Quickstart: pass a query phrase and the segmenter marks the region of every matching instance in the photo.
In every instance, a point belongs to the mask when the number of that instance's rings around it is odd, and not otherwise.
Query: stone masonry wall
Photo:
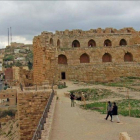
[[[50,32],[42,32],[41,35],[34,37],[33,45],[34,49],[34,83],[38,82],[42,82],[45,80],[49,80],[51,84],[52,82],[60,80],[64,78],[68,80],[74,80],[87,81],[85,82],[92,81],[110,81],[115,79],[121,76],[139,76],[140,65],[140,36],[140,32],[136,31],[132,28],[124,28],[119,30],[110,28],[103,29],[100,28],[96,29],[92,29],[88,31],[76,30],[68,31],[70,30],[60,31],[56,31],[54,34]],[[124,57],[126,53],[130,53],[132,57],[132,62],[124,62]],[[65,64],[58,64],[59,60],[58,61],[60,54],[64,59],[66,56]],[[111,60],[111,62],[102,62],[103,57],[106,53],[110,55],[110,58],[106,58],[103,60]],[[111,46],[105,46],[105,40],[110,40]],[[93,47],[88,46],[91,39],[95,42]],[[125,40],[126,44],[122,45],[120,44],[121,40]],[[74,41],[80,43],[75,48]],[[79,59],[82,55],[86,58]],[[90,62],[88,63],[82,63],[84,62]]]
[[[19,129],[20,136],[20,140],[31,140],[36,129],[43,112],[48,100],[50,95],[50,91],[35,91],[29,92],[25,91],[27,92],[18,93],[18,109],[19,121],[19,125],[20,131]]]

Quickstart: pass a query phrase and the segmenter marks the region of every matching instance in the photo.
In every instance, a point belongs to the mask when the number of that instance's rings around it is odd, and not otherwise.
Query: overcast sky
[[[70,29],[68,30],[76,29],[80,29],[84,30],[95,29],[100,27],[102,28],[111,27],[119,29],[126,27],[132,27],[136,30],[140,30],[140,1],[84,1],[0,1],[0,48],[4,48],[8,45],[7,36],[9,27],[12,27],[13,42],[19,42],[27,44],[32,43],[32,40],[35,35],[39,35],[43,31],[50,31],[55,32],[56,30],[60,30]]]

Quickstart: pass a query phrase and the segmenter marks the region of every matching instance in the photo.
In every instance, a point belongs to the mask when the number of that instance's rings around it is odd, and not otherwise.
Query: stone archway
[[[95,47],[96,46],[96,42],[95,41],[91,39],[90,41],[89,39],[88,46],[89,47]]]
[[[58,64],[67,64],[67,57],[66,56],[61,54],[61,55],[58,56]]]
[[[78,40],[74,40],[72,43],[72,47],[80,47],[80,44]]]
[[[133,60],[133,55],[131,53],[127,52],[126,54],[125,52],[124,58],[124,62],[132,62]]]
[[[110,54],[109,53],[105,53],[102,58],[102,62],[112,62],[112,58]]]
[[[60,40],[58,38],[57,42],[57,46],[59,49],[60,45]]]
[[[107,38],[104,42],[104,46],[112,46],[112,44],[110,40],[108,39]]]
[[[53,45],[53,40],[54,39],[50,38],[50,44]]]
[[[127,43],[125,39],[121,39],[120,42],[120,46],[124,46],[128,44]]]
[[[90,61],[89,56],[85,53],[81,55],[80,58],[80,63],[89,63]]]

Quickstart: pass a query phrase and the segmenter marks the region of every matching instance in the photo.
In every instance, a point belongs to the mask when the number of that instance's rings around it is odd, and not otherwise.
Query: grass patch
[[[116,82],[111,82],[105,83],[97,82],[94,84],[98,85],[99,84],[107,86],[120,87],[128,87],[133,84],[136,80],[139,81],[139,83],[136,84],[140,84],[140,78],[140,77],[120,77],[120,80]]]
[[[99,100],[104,99],[108,97],[113,97],[111,98],[116,97],[123,97],[121,98],[126,97],[124,95],[116,94],[117,93],[110,91],[112,90],[104,89],[97,89],[91,88],[93,89],[86,88],[85,89],[81,89],[75,90],[70,91],[70,92],[75,94],[77,98],[78,97],[82,97],[81,96],[82,91],[85,95],[86,100]]]
[[[68,88],[67,87],[66,85],[58,85],[58,89]]]
[[[140,118],[140,100],[130,99],[129,100],[125,99],[121,101],[116,101],[118,108],[118,113],[124,116],[129,116],[129,101],[130,103],[131,108],[130,115],[132,117]],[[107,113],[106,112],[106,102],[94,102],[96,103],[88,104],[86,105],[86,109],[89,109],[97,111],[103,114]]]

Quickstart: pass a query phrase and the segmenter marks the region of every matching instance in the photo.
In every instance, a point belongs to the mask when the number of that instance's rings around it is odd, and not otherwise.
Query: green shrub
[[[0,118],[4,117],[8,116],[7,115],[11,117],[15,116],[16,111],[14,110],[3,110],[5,111],[0,111]]]

